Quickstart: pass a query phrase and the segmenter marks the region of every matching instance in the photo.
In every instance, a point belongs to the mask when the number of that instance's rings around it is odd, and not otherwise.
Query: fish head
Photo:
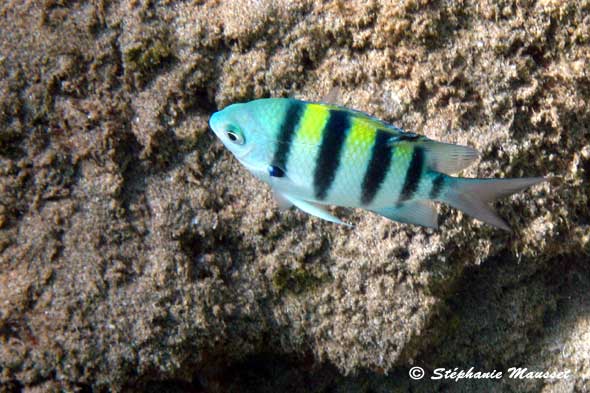
[[[212,130],[230,152],[249,170],[259,177],[264,176],[266,173],[272,156],[270,144],[271,144],[272,130],[261,114],[258,107],[249,103],[237,103],[229,106],[220,111],[216,112],[210,117],[209,124]]]

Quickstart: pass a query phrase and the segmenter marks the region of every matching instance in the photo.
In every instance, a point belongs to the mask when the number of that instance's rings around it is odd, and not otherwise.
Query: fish
[[[509,178],[464,178],[451,176],[469,166],[480,157],[478,151],[470,147],[436,141],[422,135],[406,131],[359,111],[336,105],[298,100],[293,98],[264,98],[242,103],[234,103],[212,114],[209,121],[209,126],[225,146],[246,169],[256,177],[269,185],[280,208],[285,209],[294,206],[309,214],[334,223],[348,225],[329,211],[329,205],[364,209],[401,223],[412,224],[438,229],[438,215],[435,203],[446,204],[497,228],[510,231],[510,227],[489,205],[495,199],[511,195],[543,181],[545,177]]]

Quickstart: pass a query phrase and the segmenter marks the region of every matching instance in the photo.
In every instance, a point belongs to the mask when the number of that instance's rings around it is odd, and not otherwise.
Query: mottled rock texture
[[[269,1],[131,1],[7,0],[0,5],[0,391],[259,391],[337,392],[446,391],[586,391],[590,374],[590,2],[586,1]],[[251,177],[216,140],[206,124],[210,113],[233,102],[276,95],[320,100],[338,86],[339,102],[438,140],[475,146],[483,158],[462,175],[486,177],[555,176],[554,180],[495,204],[515,231],[507,234],[441,206],[441,228],[437,231],[393,223],[367,212],[336,210],[356,227],[339,227],[295,211],[278,212],[267,187]],[[439,367],[502,371],[517,365],[537,370],[572,370],[569,380],[411,381],[407,370],[415,364],[430,370]]]

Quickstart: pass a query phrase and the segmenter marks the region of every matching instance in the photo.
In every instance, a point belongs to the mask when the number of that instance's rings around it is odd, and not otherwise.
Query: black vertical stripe
[[[272,160],[271,165],[285,172],[292,143],[299,123],[305,111],[305,104],[301,102],[293,100],[290,100],[279,130],[277,147]]]
[[[322,140],[318,157],[314,173],[313,185],[316,198],[322,200],[326,198],[328,191],[334,180],[340,163],[340,157],[351,123],[350,116],[346,111],[340,110],[330,110],[328,120],[322,133]]]
[[[393,148],[389,141],[392,137],[391,133],[381,130],[377,130],[369,164],[364,176],[362,184],[361,203],[366,206],[372,202],[380,188],[387,174],[392,158],[392,152]]]
[[[430,199],[435,200],[439,196],[444,184],[445,179],[445,175],[441,173],[439,173],[434,179],[432,182],[432,187],[429,196]]]
[[[413,150],[412,158],[405,177],[404,183],[400,197],[398,203],[401,203],[412,198],[418,188],[424,164],[424,156],[423,147],[415,146]]]

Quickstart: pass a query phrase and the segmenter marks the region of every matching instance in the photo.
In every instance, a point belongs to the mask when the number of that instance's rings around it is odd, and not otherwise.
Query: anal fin
[[[422,200],[410,201],[404,203],[400,206],[382,208],[373,210],[374,212],[392,220],[404,223],[414,224],[437,229],[438,227],[436,207],[430,201]]]

